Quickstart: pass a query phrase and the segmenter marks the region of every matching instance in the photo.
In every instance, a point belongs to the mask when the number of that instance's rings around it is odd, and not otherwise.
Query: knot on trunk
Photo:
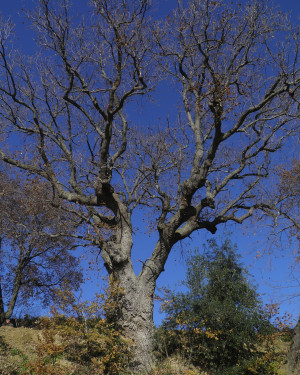
[[[106,204],[110,198],[114,191],[113,187],[110,184],[110,182],[98,180],[96,184],[95,185],[95,193],[97,197],[97,200],[98,204]]]
[[[120,268],[124,266],[128,261],[128,257],[126,253],[127,252],[122,251],[122,248],[120,243],[115,242],[111,240],[108,240],[103,247],[102,251],[106,254],[105,258],[106,266],[110,266],[111,269]]]
[[[191,205],[187,205],[185,206],[181,206],[180,209],[181,215],[184,220],[188,219],[196,215],[197,211],[196,212],[196,208]]]

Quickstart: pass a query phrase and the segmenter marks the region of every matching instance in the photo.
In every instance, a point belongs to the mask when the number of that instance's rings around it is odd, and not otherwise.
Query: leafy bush
[[[247,272],[239,262],[235,247],[227,240],[219,246],[215,240],[210,240],[203,253],[195,252],[187,261],[187,276],[184,284],[187,288],[187,292],[174,293],[166,290],[162,308],[167,313],[167,317],[162,326],[158,331],[159,342],[158,349],[162,356],[178,353],[184,359],[211,373],[216,374],[241,374],[245,369],[245,363],[256,362],[263,354],[258,348],[263,342],[273,329],[256,291],[247,278]]]

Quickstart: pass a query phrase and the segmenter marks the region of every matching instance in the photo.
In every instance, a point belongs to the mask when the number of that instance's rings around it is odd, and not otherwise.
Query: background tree
[[[0,325],[6,319],[11,317],[16,306],[29,306],[34,301],[41,301],[44,306],[48,306],[49,302],[54,298],[56,288],[68,287],[77,290],[82,280],[82,275],[78,260],[72,253],[75,247],[75,242],[71,236],[74,228],[71,218],[64,210],[54,207],[51,201],[51,189],[49,192],[49,185],[36,178],[23,181],[17,178],[10,178],[1,171],[0,176],[0,235],[1,245],[0,249],[1,255],[0,282]]]
[[[115,321],[135,343],[135,353],[132,368],[147,367],[152,363],[153,297],[157,279],[164,269],[167,258],[175,244],[201,229],[215,233],[218,226],[228,221],[241,223],[258,210],[270,212],[272,208],[263,200],[260,189],[269,173],[270,164],[275,154],[294,134],[299,116],[299,61],[298,56],[299,36],[288,24],[286,18],[260,1],[250,2],[244,6],[237,6],[228,1],[194,0],[179,3],[177,9],[161,23],[151,22],[149,2],[145,0],[92,0],[92,12],[79,17],[68,1],[40,0],[36,9],[29,16],[37,34],[35,56],[23,58],[12,43],[13,28],[10,22],[1,21],[0,42],[0,101],[1,133],[5,141],[0,147],[0,157],[5,162],[48,180],[59,197],[73,203],[73,210],[89,227],[89,240],[100,249],[106,270],[124,287]],[[139,104],[133,98],[150,92],[159,80],[170,89],[170,97],[177,104],[180,98],[178,117],[172,116],[166,126],[153,125],[148,131],[143,115],[137,120]],[[139,275],[134,272],[131,256],[134,232],[131,219],[139,216],[139,208],[146,209],[158,237],[151,256],[145,260]],[[14,145],[22,144],[22,154]],[[153,105],[145,98],[144,104]],[[164,108],[168,114],[173,108]]]
[[[286,169],[281,172],[280,190],[282,199],[280,206],[280,210],[283,214],[283,215],[289,219],[290,224],[288,228],[292,237],[297,239],[300,247],[300,224],[299,220],[300,216],[300,161],[296,160],[290,169]],[[299,316],[297,325],[295,326],[294,335],[288,357],[288,364],[290,369],[296,373],[300,368],[300,318]],[[300,251],[298,247],[298,252],[295,259],[296,267],[300,262]],[[299,289],[296,293],[293,297],[299,297]],[[300,287],[298,278],[296,274],[295,280],[299,283],[296,284]],[[295,266],[294,272],[298,272]],[[299,273],[299,266],[298,270]]]
[[[214,240],[208,240],[208,246],[204,248],[203,254],[198,250],[187,259],[186,279],[182,284],[187,288],[187,292],[170,292],[163,305],[163,311],[167,313],[167,317],[162,327],[167,330],[166,337],[171,335],[174,341],[169,343],[170,354],[174,349],[180,349],[185,353],[185,357],[201,368],[214,373],[223,374],[231,368],[238,366],[241,372],[245,370],[245,362],[249,364],[250,360],[254,360],[259,354],[258,344],[263,342],[264,337],[272,330],[266,313],[263,309],[261,301],[254,286],[250,283],[247,272],[239,262],[236,248],[228,239],[220,245]],[[173,331],[177,332],[174,337]]]
[[[280,213],[283,217],[287,218],[290,225],[288,227],[291,236],[297,239],[300,245],[300,182],[300,161],[298,160],[293,162],[291,168],[280,170],[279,197],[279,207]],[[300,255],[298,250],[298,256],[296,256],[296,262],[300,262]]]

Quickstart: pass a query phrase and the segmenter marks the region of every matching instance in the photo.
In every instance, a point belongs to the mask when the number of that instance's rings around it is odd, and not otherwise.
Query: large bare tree
[[[153,329],[153,296],[157,280],[174,245],[202,228],[215,234],[218,226],[229,221],[241,223],[258,211],[273,212],[269,202],[264,201],[261,188],[277,153],[295,133],[299,116],[299,85],[300,81],[298,57],[299,35],[289,27],[287,19],[261,1],[253,1],[243,7],[226,1],[192,0],[187,3],[179,1],[177,9],[161,22],[150,20],[151,11],[148,0],[93,0],[84,17],[77,16],[67,1],[40,0],[39,5],[29,17],[37,33],[37,55],[29,58],[22,57],[11,42],[12,24],[2,21],[0,39],[1,76],[0,95],[1,134],[4,140],[0,155],[3,161],[49,180],[58,197],[74,203],[74,211],[89,227],[87,238],[100,249],[107,272],[122,285],[123,291],[119,297],[119,307],[112,317],[135,342],[135,354],[132,365],[136,369],[150,367]],[[159,237],[150,258],[145,260],[139,275],[134,272],[131,256],[133,241],[132,220],[140,209],[145,209]],[[166,124],[154,124],[147,130],[147,119],[136,113],[143,111],[136,98],[144,94],[143,105],[150,104],[157,84],[169,88],[169,99],[175,101],[178,117],[172,114]],[[159,106],[168,112],[175,109],[163,102]],[[14,145],[22,143],[22,150]]]

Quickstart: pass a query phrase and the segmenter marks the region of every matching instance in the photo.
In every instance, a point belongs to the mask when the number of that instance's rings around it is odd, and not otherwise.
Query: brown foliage
[[[52,193],[47,183],[43,182],[38,178],[31,178],[25,179],[8,177],[5,173],[0,172],[0,246],[2,266],[0,272],[1,277],[0,292],[0,320],[10,317],[17,303],[25,305],[29,304],[32,298],[39,300],[47,306],[52,298],[55,289],[65,284],[71,285],[76,289],[80,284],[82,277],[78,261],[71,252],[75,247],[75,242],[71,236],[75,226],[69,214],[59,206],[59,201],[52,198]]]
[[[42,338],[37,348],[38,359],[28,363],[28,368],[26,373],[36,375],[53,374],[57,374],[61,375],[87,372],[92,375],[109,374],[118,374],[126,369],[131,356],[130,349],[130,340],[124,338],[121,331],[116,329],[103,318],[106,309],[110,307],[106,292],[101,295],[97,295],[93,302],[78,302],[72,292],[68,290],[63,290],[58,293],[56,306],[53,310],[53,318],[44,318],[41,325],[42,329]],[[119,294],[120,291],[118,286],[110,282],[110,295]],[[68,315],[60,315],[64,311],[68,312]],[[59,359],[64,359],[65,363]]]

